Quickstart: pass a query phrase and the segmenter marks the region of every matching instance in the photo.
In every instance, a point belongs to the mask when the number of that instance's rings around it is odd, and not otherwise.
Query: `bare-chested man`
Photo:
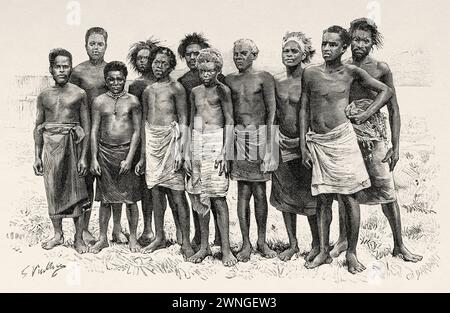
[[[286,74],[276,81],[277,101],[276,122],[279,127],[279,142],[281,156],[278,168],[272,173],[272,187],[270,201],[273,206],[282,212],[289,240],[289,247],[278,256],[281,260],[286,261],[291,259],[293,255],[299,252],[296,234],[297,214],[307,215],[312,235],[312,249],[305,259],[308,261],[313,259],[319,251],[319,241],[316,215],[316,198],[311,195],[311,170],[306,168],[302,165],[299,144],[299,115],[301,91],[301,79],[305,65],[309,63],[315,52],[310,39],[301,32],[288,32],[282,39],[282,61],[286,68]]]
[[[88,106],[90,114],[92,113],[92,105],[94,98],[108,91],[105,84],[103,71],[106,64],[104,60],[104,55],[106,51],[108,35],[104,29],[99,27],[92,27],[86,32],[85,39],[85,47],[89,60],[81,63],[74,68],[70,81],[81,88],[86,92],[88,100]],[[120,221],[121,217],[121,210],[113,212],[114,227],[112,235],[113,241],[125,243],[127,239],[122,232]],[[84,226],[83,237],[86,243],[93,244],[95,240],[89,231],[89,225],[91,210],[85,212],[84,221]],[[86,176],[86,184],[90,200],[92,206],[94,197],[94,183],[95,177],[89,172]],[[88,161],[90,164],[90,147],[88,147]]]
[[[140,76],[129,85],[128,92],[138,98],[142,105],[142,95],[145,88],[156,81],[152,72],[149,60],[151,51],[156,48],[159,41],[152,39],[147,39],[149,40],[136,42],[131,47],[128,56],[128,60],[131,66]],[[147,246],[154,238],[154,234],[152,230],[152,219],[153,211],[151,194],[145,182],[144,169],[144,164],[138,164],[135,169],[135,173],[140,176],[141,180],[142,204],[142,211],[144,223],[144,227],[143,232],[137,242],[142,246]],[[140,156],[141,152],[140,144],[136,153]]]
[[[402,257],[405,261],[418,262],[423,258],[410,252],[403,243],[400,212],[396,196],[396,192],[392,174],[399,157],[400,116],[398,103],[394,93],[387,105],[391,135],[392,148],[387,149],[387,138],[383,138],[386,132],[383,118],[378,111],[373,115],[383,129],[374,135],[366,131],[376,129],[372,127],[368,129],[363,126],[374,126],[368,116],[362,115],[362,128],[355,124],[355,132],[357,133],[360,145],[371,181],[372,186],[357,194],[359,204],[381,204],[382,210],[389,222],[393,236],[394,246],[392,255]],[[353,21],[350,26],[352,58],[346,61],[365,70],[373,77],[388,85],[395,93],[392,74],[387,64],[374,59],[370,54],[374,47],[379,48],[382,44],[382,38],[375,23],[371,20],[366,18],[362,18]],[[347,248],[347,243],[344,210],[340,202],[339,210],[340,232],[338,241],[331,252],[331,257],[336,257]],[[373,100],[375,96],[372,90],[363,87],[359,83],[355,83],[352,87],[350,94],[350,101],[365,101],[365,99]],[[367,105],[372,101],[366,101]],[[366,117],[369,121],[365,122]]]
[[[235,132],[235,145],[237,152],[235,159],[232,163],[231,178],[238,181],[238,201],[237,206],[239,222],[242,234],[243,242],[241,249],[237,255],[238,261],[247,262],[250,258],[252,248],[249,237],[250,217],[250,198],[254,197],[255,213],[258,231],[257,249],[264,257],[271,258],[276,257],[276,252],[270,249],[266,242],[266,230],[268,207],[266,195],[266,183],[270,178],[271,173],[276,167],[276,161],[272,154],[271,134],[273,129],[276,108],[275,89],[275,82],[273,76],[267,72],[254,70],[252,66],[258,55],[259,50],[253,41],[249,39],[240,39],[234,43],[233,59],[238,71],[225,77],[225,81],[231,90],[234,114]]]
[[[152,252],[165,246],[164,217],[166,205],[165,195],[170,195],[178,214],[179,223],[182,235],[182,251],[185,257],[189,257],[194,254],[189,239],[189,208],[185,194],[183,166],[183,159],[185,137],[187,132],[186,94],[182,85],[171,78],[169,73],[176,67],[176,58],[173,52],[168,48],[159,46],[150,53],[150,60],[153,73],[157,81],[145,89],[143,95],[143,129],[142,133],[143,141],[140,164],[146,163],[145,171],[147,186],[151,189],[154,213],[156,238],[152,243],[143,249],[144,252]]]
[[[190,120],[191,107],[190,96],[192,89],[203,84],[202,83],[197,66],[196,59],[201,49],[209,48],[210,46],[207,40],[202,34],[194,33],[186,35],[180,42],[178,49],[178,53],[181,59],[184,58],[189,69],[189,70],[177,80],[182,84],[186,91],[188,123]],[[200,190],[192,187],[192,180],[188,177],[186,185],[186,190],[191,200],[193,220],[194,221],[195,233],[192,242],[193,247],[196,248],[200,247],[201,239],[201,232],[198,214],[195,209],[196,206],[201,207],[201,204],[196,201],[198,197],[193,197],[200,194]],[[220,236],[220,232],[217,223],[217,218],[216,211],[213,210],[214,221],[215,225],[215,237],[214,244],[219,245],[221,241]],[[220,82],[224,83],[224,77],[222,73],[219,73],[217,77]]]
[[[114,61],[107,64],[104,69],[104,74],[108,92],[96,97],[92,105],[92,118],[91,149],[92,155],[91,170],[93,174],[97,176],[97,187],[95,201],[101,201],[99,218],[100,234],[100,240],[89,250],[94,253],[100,252],[103,248],[108,247],[107,231],[112,209],[121,210],[125,202],[126,206],[130,232],[129,247],[132,252],[137,252],[139,248],[136,236],[139,212],[136,202],[141,200],[141,194],[139,177],[134,173],[134,168],[140,156],[135,157],[135,153],[140,141],[141,113],[141,107],[138,99],[133,95],[128,94],[124,89],[128,72],[124,63],[118,61]]]
[[[194,88],[190,96],[192,107],[190,127],[192,134],[190,145],[190,157],[185,161],[192,180],[192,186],[201,193],[190,195],[199,206],[194,206],[193,210],[197,212],[200,220],[201,236],[201,242],[199,250],[187,260],[196,263],[201,262],[206,256],[211,254],[209,246],[209,230],[210,210],[216,211],[218,225],[221,235],[222,263],[226,266],[232,266],[238,262],[230,250],[229,234],[229,213],[226,198],[229,184],[228,175],[228,160],[226,155],[227,149],[232,143],[234,123],[230,89],[216,79],[222,69],[223,61],[221,53],[213,48],[201,49],[197,59],[197,67],[203,84]]]
[[[88,170],[86,154],[89,141],[90,125],[86,93],[80,88],[68,82],[72,71],[72,53],[60,48],[50,51],[49,58],[50,65],[49,70],[55,82],[55,86],[46,89],[40,93],[37,99],[37,111],[36,126],[34,131],[35,149],[35,162],[33,166],[36,175],[44,177],[49,214],[54,228],[54,237],[41,245],[45,249],[51,249],[56,246],[64,243],[62,224],[62,218],[73,218],[75,225],[74,248],[79,253],[86,253],[88,249],[83,240],[82,234],[83,228],[83,212],[90,204],[84,178]]]
[[[349,103],[351,85],[357,81],[366,87],[372,89],[378,93],[368,110],[377,110],[388,101],[392,94],[391,88],[371,77],[368,73],[356,66],[342,63],[341,58],[350,43],[350,37],[347,31],[339,26],[332,26],[323,31],[322,44],[322,55],[325,61],[323,64],[306,68],[303,75],[300,117],[300,139],[303,164],[312,169],[312,180],[311,189],[313,195],[319,195],[317,211],[320,243],[320,253],[311,261],[306,263],[306,268],[313,268],[331,262],[329,240],[330,225],[332,216],[331,208],[333,200],[337,194],[345,205],[347,226],[348,248],[346,256],[348,269],[353,274],[363,271],[366,267],[357,260],[356,249],[358,240],[360,219],[359,204],[355,198],[355,193],[370,186],[370,180],[364,164],[363,158],[357,142],[357,138],[352,126],[344,111]]]

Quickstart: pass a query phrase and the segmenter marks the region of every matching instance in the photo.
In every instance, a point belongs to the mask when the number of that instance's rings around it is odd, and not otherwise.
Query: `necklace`
[[[121,93],[117,94],[115,94],[110,91],[106,92],[106,95],[110,97],[115,100],[114,106],[114,110],[113,114],[116,115],[117,111],[117,103],[119,98],[123,97],[126,93],[126,92],[124,89]]]

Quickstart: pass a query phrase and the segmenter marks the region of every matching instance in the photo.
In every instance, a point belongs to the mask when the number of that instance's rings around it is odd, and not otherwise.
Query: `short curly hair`
[[[284,47],[284,44],[288,42],[292,39],[296,41],[301,41],[303,44],[302,50],[304,48],[305,58],[302,62],[305,63],[309,63],[316,52],[312,45],[312,41],[310,37],[306,37],[305,33],[299,32],[287,32],[283,38],[282,41]]]
[[[347,46],[350,45],[351,41],[351,39],[350,35],[347,30],[342,27],[337,25],[333,25],[324,30],[323,33],[324,34],[328,32],[332,33],[336,33],[339,34],[343,44]]]
[[[199,51],[199,55],[198,55],[196,60],[197,64],[197,66],[202,63],[204,63],[213,62],[215,64],[215,68],[219,73],[222,69],[223,65],[223,58],[221,54],[217,49],[211,48],[207,48]]]
[[[150,70],[151,68],[149,65],[146,70],[146,71],[141,73],[137,65],[137,56],[139,52],[140,51],[144,49],[151,51],[156,48],[160,41],[151,37],[145,41],[139,41],[131,45],[130,48],[129,52],[127,56],[128,63],[129,63],[132,69],[140,74],[144,74]]]
[[[186,50],[189,45],[194,44],[198,44],[202,49],[209,48],[210,46],[207,39],[204,37],[202,33],[198,33],[194,32],[195,33],[185,35],[185,37],[181,40],[177,50],[178,54],[182,60],[185,56]]]
[[[64,56],[69,58],[71,66],[72,66],[72,55],[68,50],[61,48],[54,48],[56,49],[52,49],[49,53],[49,63],[51,67],[54,65],[55,61],[57,56]]]
[[[126,66],[123,62],[119,61],[112,61],[108,63],[107,63],[105,67],[104,68],[104,78],[106,79],[107,76],[110,71],[120,71],[125,77],[126,78],[128,74],[128,71]]]
[[[234,42],[233,46],[233,50],[235,46],[245,44],[249,45],[252,51],[251,52],[256,56],[258,55],[259,51],[258,47],[256,45],[253,40],[245,38],[242,38]]]

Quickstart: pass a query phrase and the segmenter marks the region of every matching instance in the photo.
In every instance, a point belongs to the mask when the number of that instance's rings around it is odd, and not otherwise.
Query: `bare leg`
[[[277,256],[276,252],[269,248],[266,241],[266,231],[268,211],[268,205],[266,195],[266,182],[257,182],[252,184],[252,190],[254,198],[255,211],[255,215],[256,219],[258,232],[257,249],[262,255],[267,258],[273,258]]]
[[[250,216],[250,212],[249,203],[252,193],[251,187],[251,183],[242,181],[238,181],[238,189],[237,210],[239,222],[240,227],[243,241],[241,249],[237,255],[237,259],[242,262],[245,262],[249,261],[252,249],[249,237]]]
[[[209,245],[209,226],[210,214],[208,211],[205,215],[197,214],[198,217],[201,230],[201,243],[198,251],[193,255],[187,259],[189,261],[194,263],[198,263],[202,262],[205,257],[211,254],[211,251]],[[199,197],[199,195],[198,195],[194,195],[192,196]]]
[[[310,251],[305,258],[306,262],[310,262],[319,254],[320,250],[320,243],[318,225],[317,215],[311,215],[313,216],[308,216],[308,222],[310,227],[312,239],[311,249]]]
[[[299,252],[298,244],[296,236],[296,230],[297,218],[296,214],[291,213],[283,212],[283,217],[288,236],[290,246],[286,250],[281,253],[280,252],[279,258],[283,261],[287,261],[291,259],[293,255]]]
[[[108,226],[111,215],[111,212],[112,208],[111,204],[106,204],[102,202],[100,205],[99,214],[99,219],[100,237],[98,242],[90,248],[90,252],[95,253],[99,253],[102,249],[107,247],[109,246],[107,236]]]
[[[63,244],[64,242],[62,227],[62,218],[51,218],[51,220],[54,230],[54,237],[47,241],[43,243],[42,244],[42,248],[48,250],[52,249],[56,246]]]
[[[181,231],[181,248],[183,252],[183,255],[187,258],[191,257],[194,253],[190,241],[190,217],[189,213],[190,209],[186,197],[185,192],[181,191],[169,190],[169,192],[172,196],[174,207],[178,213],[179,225],[178,227]]]
[[[213,219],[215,227],[215,238],[213,244],[214,245],[221,245],[221,238],[220,231],[217,219],[217,210],[212,210]]]
[[[194,225],[195,232],[191,244],[194,250],[198,250],[201,244],[201,227],[200,223],[199,214],[193,208],[197,208],[202,205],[200,202],[200,195],[196,194],[192,194],[188,193],[191,202],[192,208],[192,213]]]
[[[176,235],[177,243],[182,246],[182,232],[180,224],[179,214],[176,203],[174,201],[172,193],[170,191],[166,193],[167,195],[168,202],[171,209],[176,229]]]
[[[346,213],[346,225],[347,233],[348,247],[346,255],[348,270],[350,273],[355,274],[361,272],[366,269],[364,265],[358,261],[357,256],[356,249],[358,241],[360,222],[360,208],[359,204],[355,198],[351,195],[341,195],[342,200],[345,207]]]
[[[155,240],[143,249],[142,250],[143,253],[150,253],[158,249],[164,248],[165,246],[164,218],[164,215],[166,207],[166,203],[165,194],[164,190],[160,187],[156,186],[151,189],[155,226]]]
[[[347,250],[348,246],[347,237],[346,222],[346,218],[345,207],[342,201],[341,196],[338,196],[339,219],[339,237],[337,241],[334,245],[330,253],[330,254],[333,258],[337,258],[341,253]]]
[[[89,250],[88,246],[85,243],[83,239],[83,225],[84,227],[83,218],[83,213],[82,215],[73,219],[74,221],[75,231],[74,242],[74,246],[76,251],[81,254],[88,252]]]
[[[126,212],[129,225],[130,234],[129,243],[129,247],[131,252],[138,252],[140,247],[137,241],[137,230],[139,215],[138,208],[136,203],[132,203],[134,204],[127,204],[126,207]]]
[[[238,261],[231,251],[229,237],[229,211],[225,197],[219,198],[211,198],[213,210],[216,211],[217,219],[217,224],[219,229],[221,241],[222,261],[223,265],[228,267],[235,265]]]
[[[421,261],[423,257],[412,253],[407,249],[403,242],[401,231],[401,220],[399,207],[397,201],[392,203],[382,204],[382,209],[384,214],[387,218],[389,222],[394,239],[394,243],[393,256],[397,256],[401,257],[404,261],[416,262]]]
[[[149,245],[154,238],[154,234],[152,228],[153,203],[152,202],[151,191],[147,188],[146,184],[143,184],[142,193],[142,199],[141,203],[142,207],[142,214],[144,223],[144,227],[143,232],[138,240],[138,242],[141,246],[145,246]]]
[[[319,204],[317,214],[318,227],[319,233],[320,251],[318,255],[311,261],[306,263],[305,266],[310,269],[317,267],[324,264],[328,264],[332,262],[332,258],[330,257],[329,250],[330,250],[329,241],[330,226],[332,218],[332,213],[331,208],[333,199],[333,195],[319,195]]]
[[[89,231],[89,225],[92,208],[94,201],[94,181],[95,177],[91,174],[90,173],[85,177],[85,181],[88,195],[91,205],[89,209],[85,211],[83,219],[83,238],[86,244],[91,245],[95,244],[96,242],[95,238],[93,236]]]
[[[119,244],[123,244],[128,243],[128,240],[124,233],[122,229],[121,222],[122,208],[122,204],[114,204],[112,207],[113,222],[112,241],[113,242],[115,242]]]

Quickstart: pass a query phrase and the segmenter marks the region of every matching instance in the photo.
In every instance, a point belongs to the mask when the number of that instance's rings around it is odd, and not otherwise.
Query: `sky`
[[[81,0],[77,1],[61,0],[50,0],[32,1],[18,0],[2,4],[2,16],[0,23],[2,34],[0,38],[2,59],[8,61],[2,66],[5,75],[40,75],[48,73],[48,51],[56,47],[64,47],[73,53],[75,65],[87,59],[84,47],[84,35],[87,29],[93,26],[102,26],[109,32],[108,49],[105,57],[106,61],[117,60],[124,61],[130,45],[134,41],[146,39],[152,35],[163,40],[163,44],[175,50],[181,38],[187,33],[195,31],[204,33],[213,46],[224,52],[230,52],[234,41],[240,38],[252,38],[261,50],[255,66],[262,68],[281,68],[281,39],[286,31],[302,31],[312,38],[314,46],[318,52],[313,62],[320,62],[320,42],[323,29],[331,25],[340,25],[347,28],[351,20],[364,16],[374,18],[379,24],[380,31],[384,34],[385,42],[384,48],[375,54],[381,58],[388,59],[405,51],[421,50],[427,55],[430,51],[430,35],[437,29],[436,24],[430,23],[434,18],[444,14],[444,6],[440,7],[440,1],[432,2],[428,1],[404,0],[389,1],[385,0],[344,0],[338,1],[292,0],[275,1],[263,0],[193,0],[189,1],[163,0],[135,0],[131,1]],[[224,60],[226,68],[232,68],[232,61],[230,56]],[[185,68],[185,63],[179,60],[177,69]],[[75,13],[79,7],[79,24]]]

